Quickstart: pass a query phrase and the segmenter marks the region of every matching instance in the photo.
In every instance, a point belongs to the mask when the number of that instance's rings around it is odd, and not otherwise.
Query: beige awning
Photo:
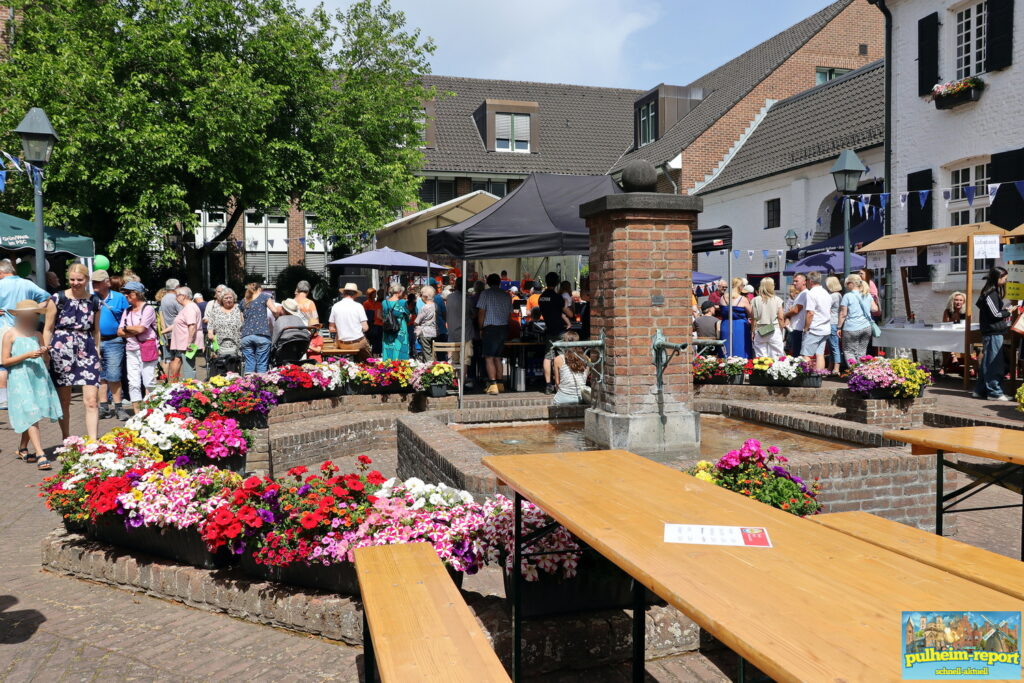
[[[422,254],[427,251],[427,230],[450,226],[466,220],[494,204],[499,198],[483,190],[477,190],[394,221],[386,225],[376,233],[377,246],[386,246],[399,251]]]
[[[969,238],[975,235],[997,235],[1004,236],[1008,234],[1003,228],[987,222],[983,222],[937,229],[925,230],[888,235],[858,249],[858,253],[885,251],[915,247],[925,247],[929,245],[944,244],[966,244]]]

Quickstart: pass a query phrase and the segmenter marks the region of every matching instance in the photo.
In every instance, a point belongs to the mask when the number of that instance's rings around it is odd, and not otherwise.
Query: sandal
[[[42,470],[51,470],[52,468],[50,461],[44,456],[39,460],[38,466],[37,464],[37,469]]]
[[[19,449],[18,454],[18,458],[23,461],[27,463],[35,463],[38,459],[36,455],[32,455],[27,449]]]

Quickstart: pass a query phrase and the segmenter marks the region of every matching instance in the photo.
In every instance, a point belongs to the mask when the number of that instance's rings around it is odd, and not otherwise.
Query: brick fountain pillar
[[[699,414],[690,409],[693,392],[691,365],[693,351],[688,349],[674,358],[663,373],[663,388],[659,392],[652,350],[654,332],[660,328],[667,342],[690,343],[692,336],[692,319],[690,303],[692,262],[691,231],[697,228],[697,215],[702,209],[702,198],[637,190],[653,190],[657,179],[655,168],[646,162],[634,162],[623,171],[623,185],[627,192],[596,199],[580,206],[580,216],[586,219],[590,234],[590,274],[592,305],[592,329],[595,336],[603,329],[605,336],[605,382],[594,390],[594,404],[585,415],[585,435],[605,447],[638,451],[693,450],[700,440]]]

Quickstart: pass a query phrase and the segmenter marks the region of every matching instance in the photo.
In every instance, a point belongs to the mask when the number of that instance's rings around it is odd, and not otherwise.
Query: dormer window
[[[501,152],[513,152],[530,153],[530,130],[531,118],[529,114],[502,113],[502,111],[495,114],[495,150]]]
[[[658,132],[657,121],[657,100],[651,100],[638,106],[637,115],[637,130],[638,146],[641,147],[656,140]]]

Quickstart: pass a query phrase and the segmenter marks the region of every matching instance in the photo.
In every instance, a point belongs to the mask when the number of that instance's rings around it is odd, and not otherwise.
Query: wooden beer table
[[[1024,468],[1024,431],[986,426],[905,430],[891,430],[883,433],[883,438],[910,444],[912,454],[936,454],[936,493],[935,534],[943,535],[943,513],[950,513],[990,510],[1020,507],[1022,511],[1021,546],[1021,559],[1024,560],[1024,498],[1021,504],[1002,505],[953,509],[959,504],[994,484],[1013,490],[1007,483],[1007,478]],[[1005,464],[992,473],[981,476],[974,481],[949,493],[944,492],[944,466],[954,464],[944,458],[947,452],[964,454],[999,461]],[[1024,495],[1024,491],[1017,489],[1017,493]]]
[[[614,451],[484,457],[482,462],[515,492],[515,542],[513,567],[519,567],[524,544],[534,543],[544,530],[522,538],[520,504],[525,497],[633,578],[633,680],[644,678],[644,617],[645,587],[667,601],[746,660],[777,681],[901,680],[901,611],[1016,610],[1024,608],[1024,601],[827,527],[768,506],[634,454]],[[774,547],[767,548],[666,543],[664,539],[665,523],[765,527]],[[521,679],[521,573],[513,570],[513,678]]]

